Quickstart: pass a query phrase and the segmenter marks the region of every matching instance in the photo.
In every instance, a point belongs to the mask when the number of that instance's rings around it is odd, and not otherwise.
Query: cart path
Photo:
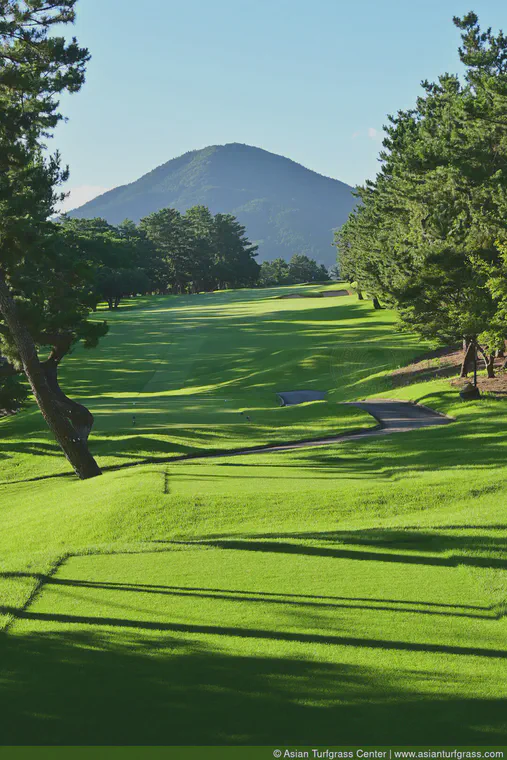
[[[355,406],[369,413],[379,423],[374,427],[319,439],[294,441],[289,443],[268,445],[257,447],[186,454],[178,456],[148,457],[143,460],[117,465],[104,466],[102,472],[122,470],[149,464],[175,464],[188,461],[231,457],[283,451],[338,444],[343,442],[396,433],[451,423],[454,419],[441,414],[427,407],[408,401],[375,399],[374,401],[345,402],[345,405]],[[71,473],[65,472],[52,475],[39,476],[16,481],[8,481],[0,482],[0,487],[43,480],[74,477]]]
[[[355,406],[369,413],[378,423],[376,427],[340,435],[313,440],[299,441],[283,444],[237,450],[212,454],[213,457],[218,457],[265,453],[319,446],[327,446],[343,442],[388,434],[399,433],[422,428],[448,424],[454,421],[451,417],[446,416],[427,407],[409,401],[389,400],[378,399],[374,401],[366,401],[350,402],[346,405]],[[192,455],[192,458],[202,458],[202,455]]]

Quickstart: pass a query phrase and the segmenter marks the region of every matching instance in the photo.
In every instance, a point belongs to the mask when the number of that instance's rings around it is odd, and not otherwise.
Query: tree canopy
[[[245,228],[230,214],[217,214],[213,216],[206,206],[195,206],[183,214],[172,208],[163,209],[140,220],[139,228],[154,246],[158,260],[158,283],[161,289],[175,293],[242,287],[255,284],[258,278],[260,268],[256,261],[257,247],[248,241]]]
[[[422,335],[447,342],[477,341],[491,353],[503,346],[507,332],[498,282],[505,265],[503,253],[507,235],[507,40],[501,32],[495,36],[490,29],[481,32],[477,15],[470,13],[453,21],[463,34],[459,55],[466,68],[463,81],[454,75],[442,74],[436,83],[423,82],[423,91],[414,108],[390,117],[380,158],[382,165],[376,179],[356,189],[360,202],[336,237],[339,265],[343,276],[374,297],[396,307],[404,325]]]
[[[303,254],[294,254],[288,263],[283,258],[280,258],[262,263],[259,276],[259,285],[265,287],[317,282],[326,282],[330,280],[330,276],[325,266],[319,264],[314,260]]]

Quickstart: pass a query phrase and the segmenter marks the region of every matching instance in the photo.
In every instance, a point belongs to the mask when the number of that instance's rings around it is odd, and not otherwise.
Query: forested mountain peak
[[[205,205],[214,213],[231,213],[245,226],[250,240],[259,245],[259,261],[281,257],[289,258],[295,253],[306,253],[328,266],[334,263],[333,230],[343,224],[355,204],[351,187],[342,182],[319,174],[287,158],[256,147],[237,143],[215,145],[186,153],[163,164],[132,183],[113,189],[69,214],[78,218],[102,217],[114,225],[128,218],[136,222],[154,211],[170,207],[182,212],[196,205]]]

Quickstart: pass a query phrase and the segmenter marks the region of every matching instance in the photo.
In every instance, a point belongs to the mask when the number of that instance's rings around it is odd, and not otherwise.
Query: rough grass
[[[0,591],[7,631],[1,640],[3,669],[0,688],[5,744],[314,744],[376,744],[504,744],[507,738],[506,695],[507,524],[504,516],[507,449],[505,404],[491,399],[463,404],[445,380],[389,391],[388,370],[414,358],[418,343],[393,331],[393,316],[348,298],[284,301],[249,292],[218,295],[217,316],[256,344],[237,357],[227,340],[215,341],[209,310],[213,297],[162,300],[118,313],[110,341],[119,348],[126,335],[150,367],[158,366],[157,347],[141,347],[149,313],[170,327],[183,311],[201,308],[200,329],[209,335],[194,363],[178,370],[187,359],[185,351],[163,354],[176,378],[168,393],[195,402],[199,387],[224,400],[216,365],[221,360],[232,390],[246,400],[252,390],[263,398],[304,376],[304,386],[327,390],[338,400],[358,398],[374,392],[417,400],[456,418],[455,424],[315,449],[141,466],[112,472],[83,484],[68,476],[15,484],[14,470],[25,467],[18,450],[7,451],[8,483],[1,486]],[[108,356],[118,355],[117,379],[128,399],[130,357],[105,351],[105,377],[94,385],[94,399],[105,404],[111,378]],[[49,474],[56,456],[42,451],[26,459],[26,473]],[[30,413],[0,423],[5,445],[16,443],[13,426],[29,425]],[[306,406],[312,431],[330,404],[325,402]],[[75,353],[65,380],[77,387],[81,357]],[[134,462],[137,453],[124,444],[123,461]],[[283,412],[267,402],[246,407]],[[170,455],[175,442],[169,433],[163,450]],[[156,426],[148,424],[145,438],[157,438]],[[113,423],[115,409],[98,421]],[[84,372],[100,359],[91,353]],[[187,425],[183,406],[177,424]],[[19,432],[18,449],[27,445]]]

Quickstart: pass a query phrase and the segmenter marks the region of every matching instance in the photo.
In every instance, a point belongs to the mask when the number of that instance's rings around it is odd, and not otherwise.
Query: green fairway
[[[227,449],[324,436],[372,424],[371,418],[359,410],[335,405],[338,401],[351,400],[383,387],[377,374],[408,362],[418,351],[418,341],[412,336],[393,334],[393,314],[377,311],[351,297],[280,299],[279,295],[297,289],[277,288],[263,291],[236,291],[196,296],[138,299],[116,313],[103,312],[97,316],[110,320],[111,332],[94,351],[79,349],[62,364],[62,387],[76,400],[82,399],[96,417],[90,448],[103,466],[216,449]],[[1,480],[19,479],[69,470],[34,407],[16,418],[0,420],[0,446]],[[330,391],[327,405],[320,402],[300,407],[280,408],[277,391],[311,389]]]
[[[64,386],[87,400],[98,421],[92,444],[103,464],[132,464],[155,455],[168,460],[111,471],[84,483],[71,476],[45,477],[69,471],[32,410],[0,422],[2,460],[0,556],[0,587],[2,620],[0,698],[6,744],[348,744],[507,744],[507,575],[506,544],[507,417],[503,400],[463,403],[445,379],[392,391],[387,373],[426,349],[415,338],[395,332],[393,315],[351,298],[279,299],[280,289],[144,300],[113,315],[111,333],[96,351],[75,351],[65,371]],[[310,449],[173,462],[174,455],[323,435],[373,423],[366,414],[337,403],[376,394],[419,401],[456,418],[454,424]],[[291,408],[277,407],[276,390],[327,389],[329,400]],[[135,399],[138,416],[135,433],[126,425]],[[252,427],[234,417],[240,410],[252,417]]]

